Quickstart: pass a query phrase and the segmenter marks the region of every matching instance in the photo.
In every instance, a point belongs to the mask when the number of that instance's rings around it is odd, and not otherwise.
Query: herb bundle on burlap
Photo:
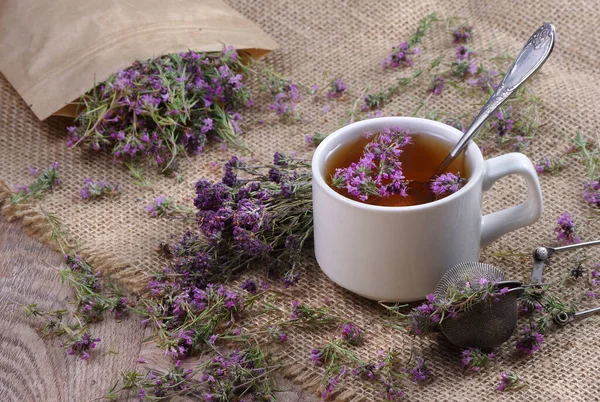
[[[502,53],[513,55],[520,50],[525,39],[545,20],[553,22],[561,35],[551,59],[530,86],[545,105],[541,112],[541,128],[524,152],[535,162],[547,156],[561,156],[571,145],[569,140],[579,128],[586,136],[594,136],[598,128],[598,113],[595,106],[600,90],[592,84],[600,71],[588,49],[594,46],[595,4],[578,3],[566,9],[555,0],[542,7],[506,1],[492,3],[427,1],[399,5],[395,2],[346,6],[336,3],[231,1],[232,6],[259,24],[280,43],[282,48],[267,60],[287,76],[308,85],[321,81],[323,71],[343,75],[350,95],[346,100],[335,101],[322,97],[296,105],[302,121],[282,124],[269,108],[269,97],[257,98],[256,107],[243,115],[244,140],[256,153],[258,160],[269,161],[275,151],[298,150],[302,156],[310,153],[303,136],[332,131],[347,121],[352,102],[362,94],[381,90],[426,67],[442,53],[453,58],[452,39],[443,23],[437,25],[423,39],[412,68],[382,69],[380,62],[388,56],[390,49],[409,37],[421,18],[434,11],[443,16],[460,15],[474,25],[473,46],[482,62]],[[4,79],[0,82],[0,155],[4,163],[0,177],[11,185],[27,182],[28,167],[45,167],[56,160],[61,162],[62,185],[41,201],[44,209],[55,212],[83,245],[82,253],[92,264],[130,289],[144,291],[149,273],[166,265],[155,246],[183,233],[188,225],[182,220],[152,219],[143,209],[158,194],[172,195],[179,203],[191,205],[193,184],[200,178],[217,178],[209,162],[229,160],[231,152],[209,147],[202,156],[181,162],[182,182],[150,173],[152,187],[142,189],[131,183],[129,172],[104,157],[64,147],[66,120],[53,119],[40,124]],[[541,352],[531,357],[514,356],[514,338],[496,352],[501,357],[476,376],[464,375],[460,367],[460,353],[445,343],[413,337],[389,327],[387,313],[374,302],[357,297],[331,283],[310,258],[300,269],[304,279],[289,292],[297,299],[315,307],[323,305],[326,296],[334,313],[349,317],[364,330],[364,344],[355,350],[366,359],[374,359],[380,348],[395,347],[407,362],[414,347],[422,352],[435,379],[428,385],[407,387],[406,394],[410,400],[494,400],[501,371],[514,370],[530,385],[514,394],[501,395],[502,400],[592,400],[600,393],[594,360],[600,343],[600,336],[596,330],[597,316],[548,334]],[[581,238],[591,240],[597,237],[599,223],[583,219],[594,212],[580,197],[587,177],[582,166],[571,161],[559,175],[541,177],[546,210],[540,222],[512,233],[482,252],[482,260],[500,265],[510,278],[527,279],[531,271],[530,257],[492,256],[496,252],[516,249],[528,255],[537,246],[555,244],[555,219],[565,209],[579,217]],[[432,96],[423,104],[430,92],[422,85],[409,86],[387,102],[382,111],[387,115],[431,115],[435,111],[454,117],[477,110],[477,102],[460,96],[459,91],[449,87],[440,97]],[[294,364],[284,369],[293,380],[313,390],[320,386],[323,369],[312,364],[310,351],[336,338],[334,329],[317,332],[292,331],[281,355]],[[118,199],[85,204],[76,193],[87,176],[122,184],[122,193]],[[489,212],[519,203],[525,186],[517,179],[499,182],[484,198],[484,209]],[[24,222],[42,239],[48,232],[37,206],[25,204],[17,207],[5,206],[4,214],[10,218],[25,217]],[[348,381],[338,398],[349,400],[377,400],[380,393]],[[571,269],[569,256],[559,256],[545,272],[546,280],[557,282]],[[117,377],[99,379],[107,389]],[[596,258],[599,252],[590,249],[589,255]],[[509,9],[514,18],[505,18]]]

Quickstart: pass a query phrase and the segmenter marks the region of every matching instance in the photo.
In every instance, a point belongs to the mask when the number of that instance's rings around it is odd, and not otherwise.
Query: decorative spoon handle
[[[469,128],[449,154],[437,168],[434,176],[437,176],[445,171],[456,157],[462,152],[477,131],[497,108],[524,82],[538,69],[542,66],[552,52],[556,35],[555,28],[551,23],[546,23],[536,31],[527,42],[497,88],[478,115],[474,120]]]

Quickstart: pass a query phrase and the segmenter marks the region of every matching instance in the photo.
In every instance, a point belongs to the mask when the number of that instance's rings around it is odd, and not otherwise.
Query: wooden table
[[[62,256],[41,244],[24,233],[19,223],[9,223],[0,216],[0,401],[87,401],[102,397],[112,384],[116,382],[121,370],[144,369],[135,362],[138,357],[162,352],[152,344],[141,342],[149,333],[141,329],[137,317],[128,317],[120,321],[109,319],[90,326],[90,333],[102,339],[89,361],[84,361],[76,357],[67,355],[55,338],[42,336],[35,331],[43,322],[38,318],[26,318],[19,304],[37,303],[40,308],[46,310],[67,309],[71,292],[69,287],[61,283],[57,269],[62,261]],[[317,401],[315,397],[304,392],[283,378],[278,378],[279,389],[285,390],[278,395],[278,400],[286,402]]]

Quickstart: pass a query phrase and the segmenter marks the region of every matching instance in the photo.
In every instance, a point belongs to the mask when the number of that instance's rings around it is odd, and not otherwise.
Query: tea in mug
[[[339,146],[328,158],[325,165],[325,176],[329,185],[338,193],[351,199],[373,205],[388,206],[408,206],[428,203],[443,197],[438,188],[434,192],[429,182],[436,169],[455,144],[443,137],[431,134],[406,132],[408,131],[395,128],[372,134],[367,133],[355,141]],[[464,153],[461,153],[444,173],[452,173],[439,179],[458,177],[456,184],[449,193],[453,192],[464,185],[469,173],[466,169]]]

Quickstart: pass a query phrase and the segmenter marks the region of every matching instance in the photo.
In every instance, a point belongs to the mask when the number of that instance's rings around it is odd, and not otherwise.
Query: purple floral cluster
[[[151,216],[156,217],[160,216],[167,215],[170,210],[173,203],[172,197],[168,197],[160,195],[154,198],[153,202],[145,207],[145,211]]]
[[[600,273],[597,269],[593,269],[595,270],[592,270],[590,275],[591,277],[589,283],[590,281],[590,286],[591,290],[587,291],[586,295],[591,298],[596,298],[598,297],[598,293],[597,289],[600,284]],[[600,267],[599,263],[596,267],[596,268]]]
[[[171,331],[168,338],[162,345],[165,350],[165,354],[175,359],[182,359],[195,353],[203,347],[204,343],[215,344],[217,329],[223,330],[231,327],[241,317],[244,310],[244,298],[236,292],[226,289],[223,285],[217,286],[209,284],[203,289],[184,283],[170,283],[159,280],[154,280],[149,283],[149,288],[153,297],[164,296],[162,304],[150,308],[150,313],[157,314],[170,319],[163,321],[164,329]],[[182,329],[182,326],[190,316],[195,317],[197,324],[189,329]],[[206,322],[200,323],[200,316],[204,318]],[[150,321],[143,320],[142,324],[147,325]]]
[[[434,95],[441,95],[446,87],[446,82],[452,78],[462,80],[469,75],[475,75],[478,70],[474,56],[476,54],[463,45],[461,45],[456,48],[455,54],[456,58],[450,65],[450,71],[433,76],[431,83],[428,90]]]
[[[466,371],[478,372],[487,365],[490,361],[496,357],[494,353],[487,353],[487,354],[476,348],[469,348],[462,351],[461,356],[461,367]]]
[[[296,116],[296,106],[303,98],[300,92],[300,90],[297,84],[289,83],[285,83],[282,88],[276,91],[272,90],[273,98],[273,102],[268,107],[275,112],[277,116],[284,118],[290,118]]]
[[[498,74],[495,70],[490,70],[485,71],[485,70],[480,71],[477,78],[473,78],[468,80],[468,84],[475,88],[478,88],[485,93],[488,94],[494,91],[498,87],[499,83],[497,82]]]
[[[397,360],[398,354],[391,351],[386,352],[381,349],[377,355],[377,360],[370,362],[361,362],[356,368],[352,370],[352,374],[362,379],[376,384],[382,395],[385,400],[394,401],[401,400],[404,396],[404,392],[402,388],[402,380],[407,379],[415,383],[421,383],[429,381],[432,375],[432,371],[427,365],[424,358],[420,356],[413,356],[410,360],[414,363],[407,368],[402,368]]]
[[[101,272],[94,269],[94,267],[77,255],[65,254],[64,260],[71,278],[78,290],[76,300],[77,309],[76,314],[86,323],[102,321],[104,312],[109,311],[117,318],[121,317],[131,308],[132,303],[128,298],[123,296],[121,291],[113,285],[103,288],[101,281]]]
[[[348,372],[348,368],[344,365],[341,370],[335,375],[329,378],[324,385],[321,394],[321,399],[325,400],[334,393],[336,387],[342,379]]]
[[[451,74],[456,78],[461,80],[466,78],[467,76],[471,76],[475,75],[478,69],[475,59],[475,53],[471,51],[463,45],[457,47],[455,54],[457,59],[451,64]]]
[[[446,173],[439,176],[432,181],[430,185],[430,189],[436,197],[436,199],[440,199],[450,195],[456,192],[466,184],[467,180],[461,177],[459,173],[455,174],[451,173]]]
[[[326,138],[328,134],[316,133],[313,135],[306,135],[305,138],[306,144],[310,146],[317,146]]]
[[[248,257],[262,257],[267,255],[277,247],[282,245],[270,243],[265,236],[272,228],[272,217],[266,207],[277,197],[293,197],[293,190],[290,183],[293,179],[287,176],[280,168],[288,163],[282,154],[275,154],[274,166],[268,170],[269,184],[256,181],[244,183],[238,179],[234,171],[243,165],[242,161],[234,156],[226,165],[226,173],[221,183],[212,184],[204,180],[199,181],[196,185],[196,197],[194,204],[198,210],[197,217],[200,229],[213,245],[221,244],[225,241],[232,239],[229,245]],[[289,235],[283,241],[287,243],[290,253],[295,252],[299,246],[298,242],[293,240]]]
[[[396,46],[394,46],[390,55],[380,63],[385,68],[389,68],[408,67],[413,65],[413,56],[418,55],[421,53],[420,49],[412,46],[407,42],[405,41]]]
[[[347,89],[347,85],[343,82],[341,78],[339,78],[331,82],[331,84],[329,90],[329,92],[327,92],[327,97],[330,98],[341,98],[345,93]]]
[[[472,26],[463,25],[459,27],[453,32],[453,43],[462,44],[470,42],[472,35]]]
[[[430,86],[429,91],[434,95],[441,95],[441,94],[444,90],[446,86],[446,80],[441,76],[434,76],[434,77]]]
[[[17,203],[27,198],[32,197],[39,199],[42,197],[43,193],[52,190],[61,183],[60,176],[58,170],[60,166],[59,162],[54,162],[40,174],[40,169],[36,168],[30,168],[29,171],[31,176],[35,177],[35,181],[28,185],[19,185],[15,186],[15,193],[10,196],[11,203]]]
[[[583,198],[585,202],[591,205],[596,208],[600,208],[600,181],[594,180],[584,183]]]
[[[362,344],[364,340],[363,337],[363,331],[359,327],[354,324],[350,322],[345,323],[340,325],[341,332],[341,336],[344,341],[350,345],[354,346],[358,346]]]
[[[102,340],[99,338],[93,338],[86,330],[81,334],[80,334],[75,338],[67,345],[60,345],[68,349],[67,354],[79,356],[82,360],[88,360],[90,357],[89,351],[95,348],[98,342]]]
[[[228,401],[239,400],[240,394],[246,396],[248,401],[261,400],[276,400],[271,389],[273,381],[258,381],[259,378],[264,377],[269,369],[264,354],[257,348],[250,348],[246,350],[235,350],[227,354],[223,353],[211,359],[208,363],[204,365],[200,374],[200,382],[207,388],[202,397],[202,401]]]
[[[343,168],[337,168],[331,179],[333,187],[347,190],[348,195],[361,201],[368,201],[370,197],[387,197],[397,194],[401,196],[407,196],[407,182],[403,174],[400,158],[404,147],[410,143],[411,139],[408,131],[395,127],[385,128],[377,134],[365,133],[368,138],[373,136],[372,140],[364,147],[364,151],[358,162],[353,162],[350,166]]]
[[[173,197],[168,197],[163,195],[159,195],[153,199],[153,203],[146,205],[145,210],[151,217],[160,217],[164,216],[187,215],[191,214],[191,209],[181,205],[177,204],[173,199]]]
[[[104,196],[113,196],[120,192],[121,188],[119,184],[114,184],[102,181],[98,181],[94,182],[91,178],[85,178],[84,181],[84,187],[79,191],[81,198],[86,200],[103,197]]]
[[[181,366],[181,361],[177,361],[176,364],[165,373],[158,373],[150,370],[146,375],[146,383],[144,387],[141,387],[137,395],[138,401],[161,400],[179,392],[183,392],[189,389],[189,384],[187,380],[191,378],[194,373],[192,369],[183,369]]]
[[[491,125],[492,128],[496,130],[496,131],[500,137],[504,137],[507,133],[511,131],[513,127],[514,121],[512,118],[512,108],[513,107],[509,106],[504,109],[501,108],[496,114],[496,118]]]
[[[556,159],[552,159],[547,156],[535,164],[535,168],[538,175],[549,174],[555,174],[561,171],[565,166],[565,161],[561,158]],[[586,196],[586,192],[593,193],[594,187],[598,187],[596,190],[600,188],[597,184],[598,183],[590,182],[585,184],[584,185],[584,199],[587,203]]]
[[[245,71],[233,47],[226,47],[221,54],[208,54],[189,51],[185,53],[167,55],[145,61],[137,61],[130,67],[117,73],[84,96],[86,106],[76,119],[78,124],[68,128],[67,146],[71,147],[82,143],[97,151],[108,150],[116,160],[126,161],[144,159],[153,162],[162,167],[169,165],[178,152],[200,153],[209,137],[234,143],[237,138],[237,121],[239,117],[235,110],[249,102],[249,94],[238,71]]]
[[[300,274],[286,269],[287,261],[294,261],[298,259],[304,242],[312,236],[310,173],[306,170],[308,165],[304,162],[276,152],[272,165],[267,166],[264,173],[260,173],[253,167],[247,169],[245,163],[236,157],[232,157],[226,165],[222,182],[212,183],[202,179],[196,183],[196,197],[193,203],[197,209],[196,215],[199,229],[208,240],[209,245],[203,248],[196,247],[194,255],[188,255],[187,250],[198,238],[190,234],[186,237],[177,253],[183,257],[175,260],[175,271],[182,273],[187,272],[187,267],[216,275],[226,276],[230,271],[246,266],[253,260],[270,261],[271,274],[276,274],[279,269],[285,270],[282,280],[287,288],[294,285],[300,280]],[[237,173],[246,170],[253,172],[255,180],[238,177]],[[294,218],[298,221],[298,225],[294,227],[281,226],[281,221]],[[230,270],[226,267],[235,266]]]
[[[582,240],[576,231],[576,226],[574,222],[574,218],[572,214],[568,212],[563,212],[556,220],[557,225],[553,231],[557,234],[556,239],[560,242],[566,244],[571,244],[578,243]]]
[[[518,376],[515,372],[501,372],[501,381],[497,388],[497,391],[502,392],[510,390],[515,390],[527,386]]]
[[[530,355],[535,353],[540,350],[540,347],[544,341],[544,335],[538,331],[536,327],[531,325],[532,326],[527,326],[522,329],[520,337],[517,341],[516,346],[517,349]]]
[[[417,383],[422,383],[428,381],[431,377],[431,370],[426,366],[425,361],[423,357],[418,356],[414,358],[414,367],[407,370],[408,373],[411,377],[412,382]]]

